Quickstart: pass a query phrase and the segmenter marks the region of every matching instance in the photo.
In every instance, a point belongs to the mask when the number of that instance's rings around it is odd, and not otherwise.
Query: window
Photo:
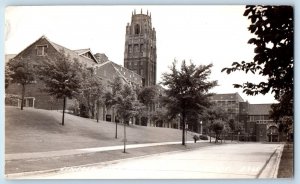
[[[140,28],[139,24],[136,24],[135,27],[135,34],[137,34],[135,35],[140,34]]]
[[[138,44],[134,44],[134,53],[135,53],[139,52],[139,48]]]
[[[129,53],[132,53],[132,46],[130,45],[128,45],[128,49]]]
[[[49,45],[39,45],[35,48],[37,49],[37,56],[45,56],[46,54],[46,50],[48,46]]]

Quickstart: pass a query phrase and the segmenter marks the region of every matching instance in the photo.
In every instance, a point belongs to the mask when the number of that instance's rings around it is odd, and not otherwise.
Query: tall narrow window
[[[144,50],[143,44],[141,44],[140,47],[140,52],[143,52]]]
[[[37,54],[38,56],[42,56],[46,55],[46,50],[48,46],[49,45],[39,45],[35,48],[37,49]]]
[[[128,45],[128,49],[129,53],[132,53],[132,46],[130,45]]]
[[[140,28],[139,24],[136,24],[135,27],[135,34],[137,34],[135,35],[140,34]]]

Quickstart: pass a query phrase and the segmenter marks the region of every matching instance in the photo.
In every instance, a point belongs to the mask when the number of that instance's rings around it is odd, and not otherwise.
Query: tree
[[[216,121],[214,121],[211,125],[211,129],[215,132],[216,136],[215,139],[215,143],[217,143],[219,138],[220,139],[221,139],[220,136],[224,128],[224,121],[218,120]]]
[[[5,74],[6,80],[11,80],[12,83],[16,83],[20,84],[22,88],[21,95],[21,110],[23,110],[25,93],[26,91],[26,86],[30,84],[34,81],[35,81],[35,75],[34,64],[33,64],[31,59],[29,58],[15,58],[17,59],[13,59],[8,62],[5,72]],[[7,86],[9,81],[5,81],[7,82]]]
[[[117,122],[114,118],[115,115],[114,114],[115,105],[117,104],[117,98],[120,94],[121,91],[123,87],[122,79],[120,77],[116,77],[111,84],[111,91],[107,91],[104,95],[104,101],[105,105],[108,109],[112,108],[112,120],[116,122],[115,137],[117,140]]]
[[[62,54],[58,54],[56,59],[50,60],[48,59],[43,61],[39,66],[39,74],[40,78],[45,84],[45,91],[50,95],[52,95],[59,99],[62,98],[63,100],[63,106],[62,125],[64,125],[64,118],[66,103],[66,98],[72,99],[76,95],[77,95],[81,92],[82,86],[82,74],[81,72],[83,69],[82,65],[76,60],[70,60],[70,56],[66,56]]]
[[[255,35],[253,38],[249,39],[248,43],[255,45],[255,50],[254,48],[255,55],[252,61],[247,62],[243,61],[241,63],[233,62],[231,68],[223,68],[221,72],[225,71],[229,74],[236,71],[252,72],[254,74],[258,74],[266,77],[268,81],[258,83],[246,82],[242,84],[234,84],[234,87],[239,88],[243,88],[243,91],[248,95],[267,94],[270,90],[274,95],[275,99],[279,101],[279,104],[272,105],[273,112],[271,114],[275,121],[279,120],[279,118],[286,116],[293,116],[293,92],[294,82],[293,78],[294,72],[294,14],[292,6],[247,6],[243,16],[247,16],[251,21],[249,28],[248,26],[249,31]]]
[[[5,90],[7,88],[12,80],[11,76],[15,73],[10,69],[11,68],[7,65],[5,65]]]
[[[87,69],[83,71],[83,82],[81,91],[82,91],[79,97],[80,101],[87,107],[88,118],[95,118],[96,115],[97,123],[99,120],[99,113],[98,113],[103,100],[102,99],[104,93],[104,89],[102,84],[102,80],[97,76],[93,75],[94,71],[91,69]],[[97,113],[95,114],[95,109]]]
[[[232,133],[231,136],[232,134],[231,139],[232,142],[233,140],[233,132],[235,132],[236,128],[235,122],[234,119],[230,119],[229,122],[229,127]]]
[[[139,100],[147,107],[147,124],[150,124],[150,120],[151,112],[153,109],[154,111],[154,106],[158,99],[158,91],[156,87],[157,86],[147,86],[142,89],[138,95]]]
[[[163,104],[165,105],[168,110],[169,116],[173,119],[177,117],[181,117],[180,118],[182,129],[182,145],[185,145],[185,134],[186,118],[188,114],[195,113],[201,114],[203,110],[211,105],[209,98],[212,94],[208,92],[209,90],[217,85],[217,81],[208,81],[208,78],[211,72],[210,68],[212,67],[212,64],[208,65],[203,65],[197,66],[190,62],[190,65],[187,65],[185,61],[182,62],[180,71],[176,67],[176,61],[174,61],[172,67],[170,67],[170,73],[164,73],[162,79],[162,84],[167,87],[166,92],[165,90],[166,95],[163,100]]]
[[[223,121],[227,120],[227,115],[224,109],[219,106],[215,105],[217,104],[213,104],[208,108],[206,108],[203,112],[201,116],[201,119],[209,123],[208,127],[209,129],[210,135],[211,133],[211,130],[213,130],[213,126],[212,125],[217,121],[223,120]],[[210,136],[210,143],[211,141],[211,135]],[[216,138],[217,140],[217,137]]]
[[[137,112],[136,107],[138,102],[136,98],[136,96],[132,89],[130,85],[125,84],[120,94],[118,94],[116,99],[117,99],[116,105],[117,113],[121,120],[123,124],[124,128],[124,149],[123,151],[125,154],[126,150],[126,122],[129,122],[130,118],[134,117],[138,111]]]

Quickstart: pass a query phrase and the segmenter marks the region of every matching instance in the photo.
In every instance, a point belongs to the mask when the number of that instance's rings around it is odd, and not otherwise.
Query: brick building
[[[76,59],[81,63],[88,68],[93,68],[96,75],[102,79],[105,86],[107,90],[110,90],[110,85],[114,78],[117,76],[124,80],[122,81],[133,86],[142,86],[142,77],[134,72],[127,69],[109,60],[105,54],[93,54],[90,49],[86,49],[72,50],[55,43],[51,41],[43,35],[41,38],[34,42],[18,54],[15,56],[11,55],[7,56],[7,60],[12,59],[19,59],[30,58],[30,62],[37,64],[42,61],[46,57],[50,59],[55,59],[60,53],[69,56],[71,60]],[[37,80],[32,83],[26,86],[26,89],[24,106],[27,107],[52,110],[53,109],[62,109],[62,100],[57,99],[42,91],[44,85],[42,81]],[[114,121],[115,119],[114,112],[110,109],[106,109],[105,107],[101,107],[99,112],[100,120],[105,120]],[[21,96],[21,86],[17,84],[10,84],[7,88],[5,92],[8,95],[17,95]],[[69,99],[67,101],[67,107],[71,107],[75,102]],[[18,105],[20,107],[20,99]]]
[[[251,104],[243,99],[238,93],[231,93],[227,94],[216,94],[211,97],[211,101],[215,103],[219,106],[223,108],[228,115],[228,118],[233,120],[241,125],[241,132],[240,132],[242,140],[257,141],[270,141],[274,142],[279,140],[278,124],[274,123],[274,121],[270,118],[271,104]]]

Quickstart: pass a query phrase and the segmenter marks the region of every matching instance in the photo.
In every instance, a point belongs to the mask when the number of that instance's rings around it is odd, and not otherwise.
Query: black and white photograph
[[[5,130],[4,177],[9,180],[34,179],[261,179],[294,178],[294,7],[290,5],[75,5],[59,6],[6,6],[5,11],[4,51],[5,57]]]

